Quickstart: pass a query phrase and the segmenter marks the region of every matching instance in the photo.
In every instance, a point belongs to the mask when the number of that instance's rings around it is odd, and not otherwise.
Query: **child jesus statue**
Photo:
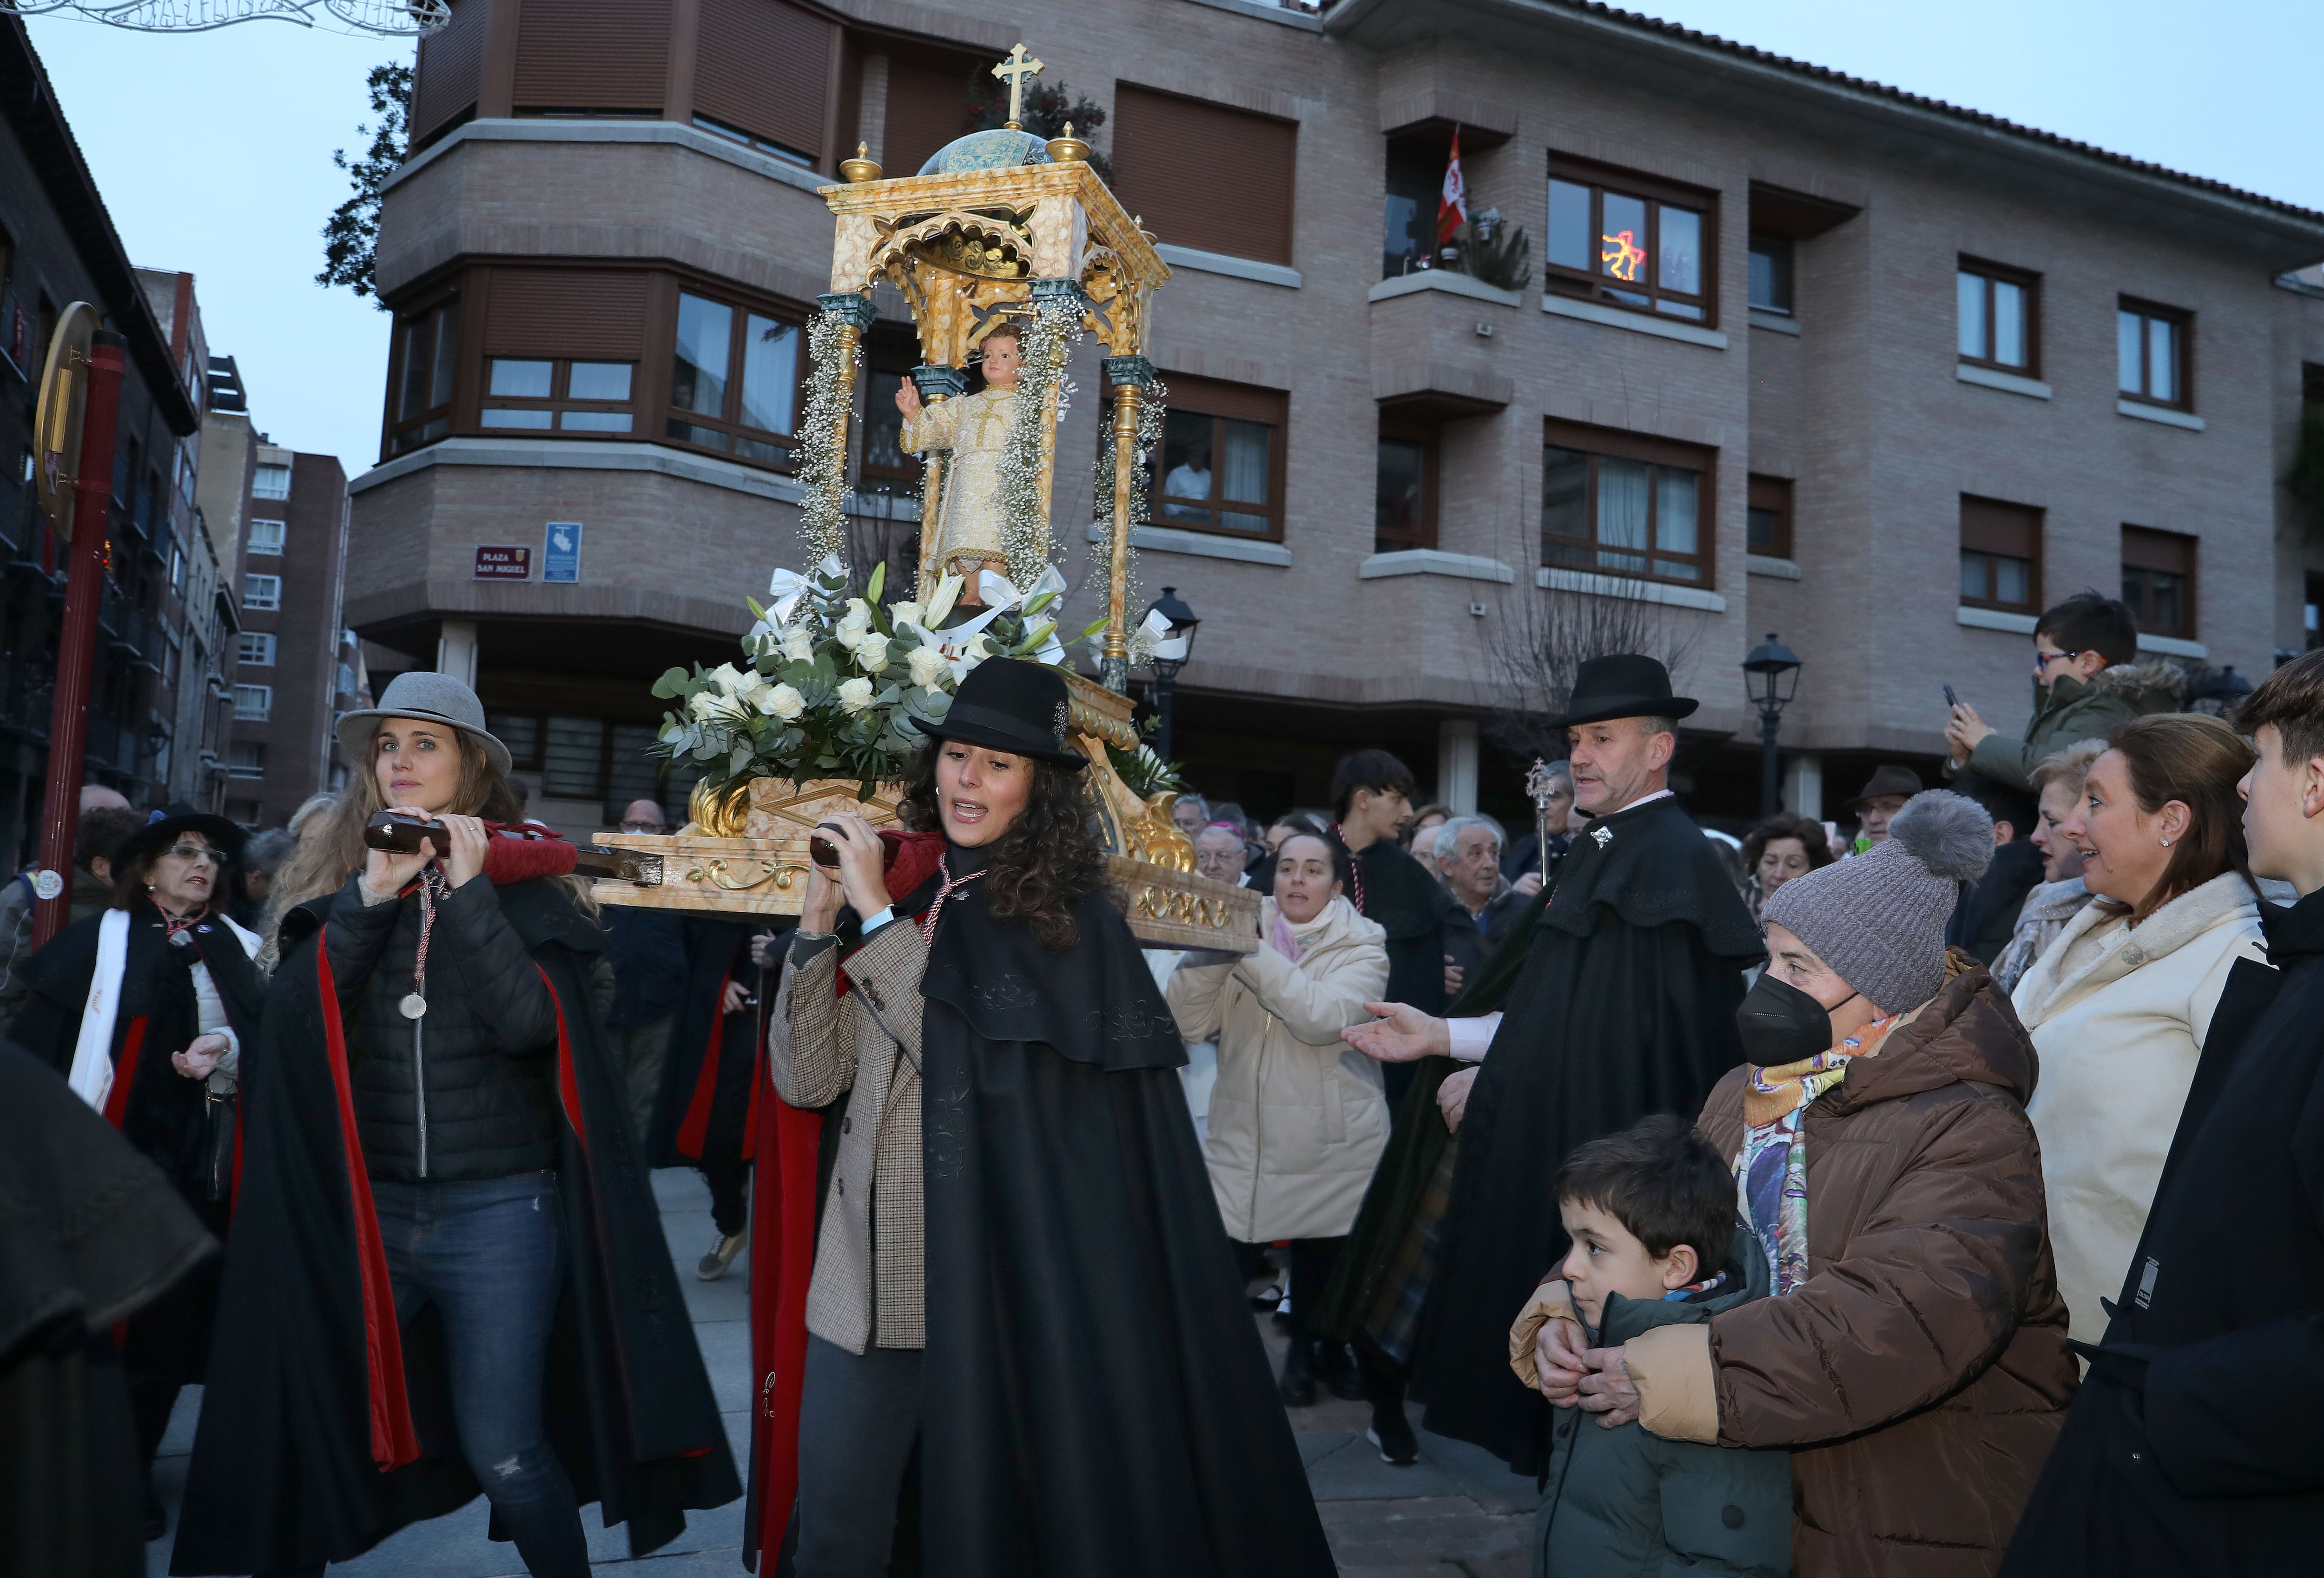
[[[978,573],[987,568],[1006,575],[1008,566],[999,496],[1001,457],[1011,429],[1022,357],[1020,332],[1006,320],[989,331],[982,343],[982,371],[987,387],[973,395],[924,406],[915,385],[908,379],[897,392],[895,403],[904,418],[900,448],[913,453],[949,449],[953,454],[943,486],[939,518],[934,525],[934,549],[923,559],[934,574],[961,575],[968,585],[963,605],[973,604]]]

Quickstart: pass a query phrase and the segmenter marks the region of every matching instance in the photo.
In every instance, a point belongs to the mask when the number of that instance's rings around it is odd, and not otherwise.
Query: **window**
[[[1387,140],[1382,279],[1392,278],[1431,266],[1436,248],[1436,222],[1449,152],[1440,139],[1406,136]]]
[[[1750,309],[1789,316],[1793,312],[1793,244],[1790,238],[1753,234],[1748,240],[1748,304]]]
[[[486,399],[479,418],[482,428],[622,433],[632,431],[633,415],[628,405],[633,383],[634,365],[628,362],[493,358],[486,363]]]
[[[1158,474],[1151,482],[1154,522],[1157,525],[1280,540],[1283,448],[1280,439],[1286,398],[1281,392],[1185,375],[1170,379],[1171,402],[1166,413]]]
[[[814,155],[698,113],[694,118],[696,127],[799,166],[812,168],[816,161]]]
[[[254,722],[265,721],[271,716],[272,686],[237,684],[235,687],[234,696],[235,713],[239,720]]]
[[[265,769],[265,747],[263,743],[235,741],[229,744],[228,772],[230,777],[239,779],[256,779],[263,777]]]
[[[273,632],[244,632],[239,634],[239,661],[245,666],[273,666],[276,660],[276,636]]]
[[[1957,274],[1958,350],[1960,361],[2034,377],[2038,363],[2038,276],[1964,258]]]
[[[2191,411],[2191,314],[2125,298],[2119,304],[2117,315],[2118,390],[2126,399]]]
[[[1792,506],[1793,484],[1790,480],[1752,474],[1748,480],[1747,544],[1749,554],[1787,559],[1793,558]]]
[[[1703,322],[1711,321],[1715,240],[1715,198],[1711,194],[1669,186],[1576,162],[1553,161],[1548,186],[1547,287],[1613,305]]]
[[[1114,187],[1124,206],[1172,245],[1286,266],[1292,263],[1298,123],[1118,82],[1112,120]],[[1219,201],[1213,172],[1235,171],[1236,200]]]
[[[902,418],[894,402],[908,373],[873,368],[865,378],[865,414],[858,491],[864,494],[914,495],[919,491],[923,471],[919,457],[901,450]]]
[[[788,467],[793,453],[790,441],[799,394],[802,332],[798,324],[689,293],[680,293],[678,315],[670,398],[673,410],[665,425],[669,438],[764,465]]]
[[[271,575],[245,574],[244,601],[244,609],[255,611],[279,611],[281,588],[281,577]]]
[[[286,522],[281,520],[254,519],[250,522],[247,550],[251,555],[266,556],[280,556],[283,552],[287,531]]]
[[[2141,632],[2190,640],[2196,636],[2195,579],[2197,540],[2190,536],[2126,525],[2122,528],[2123,601],[2135,614]]]
[[[1960,602],[1961,605],[2033,614],[2039,608],[2042,510],[1963,494],[1960,503]]]
[[[262,463],[255,466],[252,491],[254,498],[271,500],[287,500],[290,495],[291,467],[286,464]]]
[[[1708,586],[1712,577],[1709,538],[1711,475],[1715,452],[1623,432],[1553,421],[1545,425],[1542,505],[1542,561],[1545,567]]]
[[[607,822],[616,821],[622,807],[635,798],[653,799],[673,813],[683,809],[702,769],[687,761],[670,765],[668,779],[661,777],[662,762],[647,753],[658,733],[657,724],[579,715],[493,712],[488,714],[487,725],[510,749],[512,769],[539,775],[540,793],[545,797],[601,802]]]
[[[1435,547],[1436,441],[1433,429],[1383,420],[1378,446],[1375,498],[1375,553]]]
[[[404,318],[398,327],[390,452],[399,454],[445,437],[449,431],[460,328],[459,302],[456,297]]]

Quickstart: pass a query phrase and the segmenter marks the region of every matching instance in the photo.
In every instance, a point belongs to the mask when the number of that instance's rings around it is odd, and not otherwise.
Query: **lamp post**
[[[1775,632],[1769,632],[1765,641],[1748,653],[1742,666],[1747,675],[1747,690],[1760,716],[1762,752],[1761,817],[1771,817],[1781,808],[1777,740],[1781,713],[1794,697],[1801,663],[1795,653],[1779,641]]]
[[[1166,586],[1146,612],[1147,620],[1158,614],[1168,627],[1156,638],[1150,664],[1153,671],[1152,697],[1157,721],[1156,751],[1166,761],[1171,760],[1173,702],[1176,676],[1189,660],[1199,621],[1192,610],[1176,596],[1175,587]]]

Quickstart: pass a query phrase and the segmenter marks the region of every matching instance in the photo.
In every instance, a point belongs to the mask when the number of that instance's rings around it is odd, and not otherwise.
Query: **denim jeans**
[[[554,1173],[538,1172],[495,1179],[444,1183],[372,1182],[400,1325],[407,1329],[429,1303],[437,1306],[446,1331],[455,1421],[465,1457],[534,1578],[587,1578],[587,1551],[574,1490],[542,1429],[542,1404],[548,1350],[562,1282],[564,1255]]]

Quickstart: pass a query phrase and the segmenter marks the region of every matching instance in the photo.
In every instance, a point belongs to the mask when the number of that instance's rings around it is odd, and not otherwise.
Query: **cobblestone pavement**
[[[1370,1408],[1323,1395],[1317,1405],[1290,1414],[1328,1536],[1344,1578],[1522,1578],[1534,1488],[1479,1449],[1423,1434],[1421,1463],[1402,1469],[1388,1467],[1364,1438]],[[654,1175],[665,1229],[739,1463],[747,1460],[747,1253],[719,1283],[699,1283],[692,1267],[713,1241],[706,1190],[694,1173],[666,1169]],[[481,1498],[456,1514],[407,1528],[355,1562],[330,1569],[336,1578],[523,1578],[513,1546],[488,1541],[486,1506]],[[625,1532],[605,1529],[585,1511],[593,1560],[600,1573],[645,1578],[729,1578],[741,1572],[742,1501],[690,1516],[685,1535],[645,1561],[629,1561]],[[174,1531],[200,1392],[188,1389],[163,1444],[154,1476]],[[149,1578],[167,1574],[170,1540],[149,1546]],[[1262,1317],[1261,1329],[1278,1364],[1283,1340]]]

